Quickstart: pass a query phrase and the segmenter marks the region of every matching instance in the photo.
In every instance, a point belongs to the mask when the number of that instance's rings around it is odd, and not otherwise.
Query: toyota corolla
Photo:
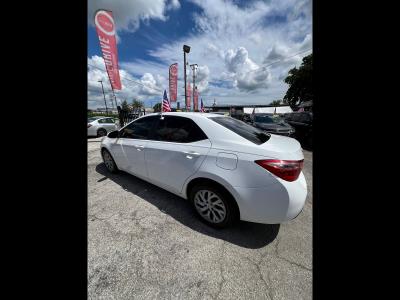
[[[170,112],[172,113],[152,114],[141,117],[123,127],[118,131],[111,132],[101,142],[101,152],[105,165],[110,172],[124,171],[158,186],[190,201],[198,214],[206,223],[215,227],[226,227],[238,219],[258,223],[275,224],[293,219],[302,211],[307,193],[306,181],[302,171],[304,158],[300,144],[295,139],[267,133],[243,122],[230,117],[207,113]]]

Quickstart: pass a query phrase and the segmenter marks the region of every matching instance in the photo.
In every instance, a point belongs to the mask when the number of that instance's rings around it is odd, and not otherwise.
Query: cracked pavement
[[[197,217],[187,201],[146,182],[126,173],[111,174],[107,172],[99,154],[100,138],[88,139],[88,299],[269,299],[273,300],[286,299],[312,299],[312,152],[305,151],[304,171],[308,187],[308,195],[305,207],[296,219],[280,225],[268,225],[245,222],[240,222],[231,228],[220,230],[213,229],[202,223]]]

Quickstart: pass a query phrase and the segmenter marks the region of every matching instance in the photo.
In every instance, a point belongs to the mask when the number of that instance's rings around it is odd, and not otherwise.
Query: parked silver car
[[[92,118],[88,118],[88,122],[87,127],[88,136],[98,136],[96,137],[106,136],[108,132],[114,131],[118,129],[118,127],[113,118],[109,117],[90,117]]]

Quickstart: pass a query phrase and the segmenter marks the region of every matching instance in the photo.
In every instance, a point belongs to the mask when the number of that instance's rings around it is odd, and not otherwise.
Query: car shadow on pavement
[[[107,169],[103,162],[96,166],[97,172],[121,186],[125,190],[130,192],[136,195],[155,206],[161,211],[167,214],[182,224],[200,233],[216,238],[221,239],[241,247],[255,249],[264,247],[274,241],[279,232],[280,224],[261,224],[242,221],[238,222],[231,227],[223,229],[215,229],[202,222],[194,210],[190,202],[158,187],[125,172],[120,172],[116,174],[110,173]],[[98,182],[105,180],[103,177]]]

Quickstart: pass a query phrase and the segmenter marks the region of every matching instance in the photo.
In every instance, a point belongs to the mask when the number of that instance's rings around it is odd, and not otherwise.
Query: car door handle
[[[144,145],[134,145],[134,147],[135,147],[137,151],[142,151],[144,149]]]
[[[182,153],[186,155],[184,156],[188,159],[193,159],[195,155],[196,156],[200,156],[202,154],[192,151],[183,151]]]

